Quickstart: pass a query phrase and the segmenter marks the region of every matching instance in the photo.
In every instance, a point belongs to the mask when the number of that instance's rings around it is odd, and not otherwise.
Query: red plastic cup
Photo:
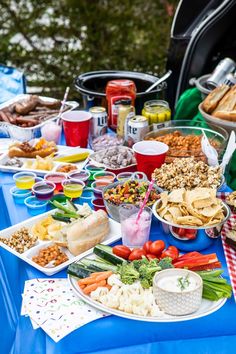
[[[99,199],[101,198],[92,200],[92,204],[95,211],[102,210],[106,211],[106,207],[105,207],[103,199]]]
[[[79,146],[86,149],[88,142],[89,130],[90,120],[92,116],[89,112],[80,110],[76,110],[78,111],[72,111],[63,113],[61,117],[62,118],[65,137],[67,147],[68,146],[73,146],[71,147]]]
[[[133,146],[133,151],[134,151],[137,162],[137,170],[143,172],[147,175],[148,179],[151,180],[151,176],[155,168],[159,168],[163,164],[165,160],[166,154],[169,148],[168,145],[165,144],[161,142],[155,141],[142,141],[135,143]]]

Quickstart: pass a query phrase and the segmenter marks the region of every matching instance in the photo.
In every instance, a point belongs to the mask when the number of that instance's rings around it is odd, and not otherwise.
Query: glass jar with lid
[[[168,102],[163,100],[153,100],[145,102],[144,107],[142,111],[142,115],[149,119],[149,125],[154,124],[162,123],[170,120],[171,118],[171,111]]]

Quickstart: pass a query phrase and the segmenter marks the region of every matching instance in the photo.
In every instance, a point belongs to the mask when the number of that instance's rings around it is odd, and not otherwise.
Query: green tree
[[[82,72],[107,69],[134,70],[160,74],[164,71],[173,9],[178,1],[156,0],[148,0],[144,1],[138,0],[66,0],[56,1],[50,0],[46,1],[30,0],[1,0],[0,5],[1,16],[0,23],[1,38],[0,46],[2,63],[14,66],[24,70],[28,81],[28,85],[41,87],[44,93],[50,92],[50,95],[61,97],[67,85],[73,86],[73,79]]]

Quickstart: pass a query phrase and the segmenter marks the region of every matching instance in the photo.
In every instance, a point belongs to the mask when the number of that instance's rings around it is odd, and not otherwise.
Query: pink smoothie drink
[[[151,222],[151,211],[149,208],[145,208],[141,215],[137,223],[137,219],[139,208],[136,208],[136,210],[134,209],[134,213],[130,215],[128,215],[126,219],[125,217],[121,218],[121,224],[122,240],[123,244],[129,247],[141,247],[149,238]]]

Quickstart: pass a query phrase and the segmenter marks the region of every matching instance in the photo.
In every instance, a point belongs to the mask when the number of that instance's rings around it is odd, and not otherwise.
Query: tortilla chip
[[[186,216],[178,217],[176,220],[177,224],[184,225],[198,226],[202,226],[203,224],[203,223],[199,218],[192,216],[188,215],[190,216]]]
[[[173,207],[168,208],[168,211],[172,216],[174,220],[178,217],[182,216],[182,214],[180,208],[175,206],[171,206]]]
[[[197,200],[192,203],[194,209],[195,207],[195,209],[198,208],[196,209],[201,208],[210,207],[212,204],[212,199],[210,198],[204,198],[206,199],[201,199]]]
[[[182,203],[184,200],[185,189],[183,188],[179,189],[177,189],[172,191],[168,196],[168,201],[172,203]]]
[[[168,203],[168,192],[164,192],[160,194],[160,198],[161,202],[160,203],[160,207],[155,210],[158,212],[158,213],[166,207]]]

